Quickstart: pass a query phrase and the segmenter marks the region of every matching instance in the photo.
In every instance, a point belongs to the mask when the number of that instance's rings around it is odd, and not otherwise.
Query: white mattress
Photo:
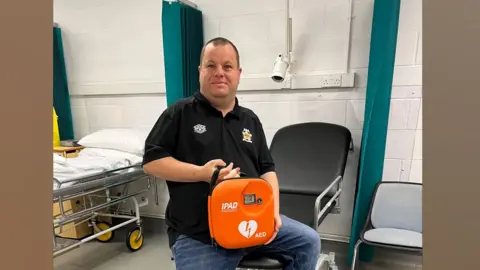
[[[61,182],[75,178],[88,176],[94,174],[138,164],[142,163],[142,156],[135,155],[133,154],[110,149],[86,148],[79,153],[78,157],[74,158],[65,158],[57,154],[53,154],[53,176]],[[72,182],[61,184],[61,187],[66,187],[71,185],[74,183]],[[58,186],[54,181],[54,190],[58,188]]]

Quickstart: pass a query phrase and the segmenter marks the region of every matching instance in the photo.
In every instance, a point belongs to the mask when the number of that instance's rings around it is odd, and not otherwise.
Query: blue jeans
[[[268,245],[254,247],[245,249],[227,250],[220,247],[215,247],[190,238],[184,235],[180,235],[172,247],[173,255],[177,270],[234,270],[244,256],[252,252],[261,254],[278,260],[285,264],[285,269],[292,270],[314,270],[320,253],[320,238],[317,232],[308,226],[282,215],[282,226],[275,239]]]

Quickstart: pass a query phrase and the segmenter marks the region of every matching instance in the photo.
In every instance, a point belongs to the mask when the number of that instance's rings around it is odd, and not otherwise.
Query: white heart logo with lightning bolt
[[[241,234],[248,239],[249,238],[255,233],[258,227],[257,222],[254,220],[250,220],[247,222],[248,221],[243,221],[239,224],[238,229]]]

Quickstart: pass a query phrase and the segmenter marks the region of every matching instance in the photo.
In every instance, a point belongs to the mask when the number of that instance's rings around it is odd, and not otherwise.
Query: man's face
[[[213,44],[208,44],[205,49],[202,61],[200,64],[199,70],[200,88],[208,95],[220,98],[220,97],[235,96],[239,81],[241,72],[241,68],[239,68],[236,58],[236,53],[233,47],[230,44],[213,46]]]

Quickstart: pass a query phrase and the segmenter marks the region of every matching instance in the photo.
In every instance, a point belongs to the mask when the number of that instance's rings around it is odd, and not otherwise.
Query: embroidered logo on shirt
[[[194,131],[195,132],[199,134],[203,134],[202,133],[206,132],[206,127],[204,125],[198,124],[193,127]]]
[[[248,129],[244,128],[242,132],[243,137],[243,141],[247,142],[252,143],[252,135],[250,131]]]

